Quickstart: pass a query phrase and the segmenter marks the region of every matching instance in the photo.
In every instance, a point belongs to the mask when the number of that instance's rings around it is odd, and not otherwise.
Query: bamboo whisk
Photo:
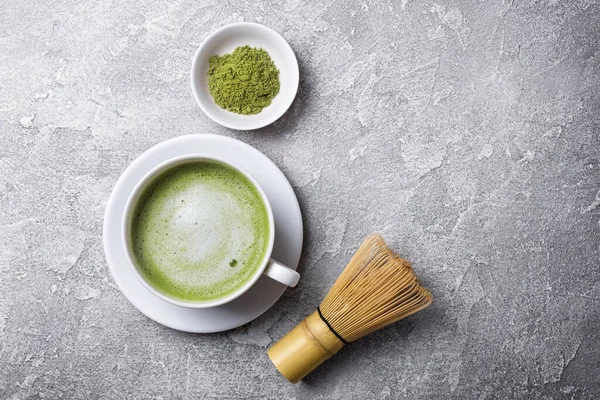
[[[390,250],[380,235],[374,234],[368,237],[354,255],[317,310],[309,316],[268,350],[268,355],[278,370],[292,383],[296,383],[327,359],[337,352],[341,347],[366,335],[404,318],[429,306],[432,301],[431,293],[421,286],[409,262],[401,258]]]

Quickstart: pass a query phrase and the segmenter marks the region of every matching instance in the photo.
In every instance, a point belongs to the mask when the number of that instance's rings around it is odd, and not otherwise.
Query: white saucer
[[[194,309],[177,306],[163,300],[149,292],[128,267],[125,262],[125,249],[120,238],[121,224],[126,202],[136,183],[151,169],[166,160],[178,156],[195,153],[201,153],[218,156],[235,162],[250,173],[262,187],[271,204],[275,221],[275,241],[272,257],[291,268],[296,269],[300,258],[303,240],[303,227],[301,213],[297,199],[289,182],[280,170],[270,159],[254,148],[240,141],[222,136],[205,134],[183,136],[168,140],[153,147],[142,154],[127,168],[117,182],[110,196],[105,213],[103,233],[105,255],[111,272],[118,286],[128,300],[141,312],[158,323],[177,330],[198,333],[218,332],[235,328],[252,321],[270,308],[284,292],[287,287],[263,275],[244,295],[224,305],[206,309]]]
[[[299,82],[299,69],[296,57],[291,47],[283,37],[271,29],[256,23],[240,22],[224,26],[209,35],[200,45],[193,59],[191,70],[191,85],[194,96],[198,104],[205,114],[216,122],[228,128],[240,130],[251,130],[260,128],[270,124],[282,116],[292,104],[297,93]],[[268,52],[279,71],[280,91],[269,106],[263,109],[260,113],[253,115],[245,115],[237,114],[221,108],[214,101],[208,89],[208,80],[209,58],[214,55],[223,55],[232,53],[237,47],[245,45],[261,48]]]

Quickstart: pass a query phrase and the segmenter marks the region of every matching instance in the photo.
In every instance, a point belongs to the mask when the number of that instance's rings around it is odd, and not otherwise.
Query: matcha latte
[[[268,250],[270,237],[269,215],[261,195],[250,180],[233,168],[215,161],[189,161],[168,169],[156,177],[142,192],[133,210],[129,232],[133,257],[139,272],[148,283],[163,294],[184,301],[212,301],[225,297],[237,291],[256,275]]]

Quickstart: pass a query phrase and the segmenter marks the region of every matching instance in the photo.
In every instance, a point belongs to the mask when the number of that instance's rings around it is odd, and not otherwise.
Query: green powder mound
[[[222,56],[213,56],[209,58],[208,84],[210,92],[215,102],[222,108],[239,114],[248,115],[258,114],[266,107],[270,105],[273,98],[278,94],[280,89],[279,72],[268,53],[264,49],[245,46],[234,49],[233,53]]]

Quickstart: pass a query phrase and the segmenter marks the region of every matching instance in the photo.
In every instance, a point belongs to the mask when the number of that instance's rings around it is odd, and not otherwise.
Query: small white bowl
[[[290,107],[297,93],[299,81],[299,70],[297,60],[293,51],[287,42],[277,33],[271,29],[256,23],[241,22],[224,26],[209,35],[200,45],[193,59],[191,70],[191,85],[194,96],[198,104],[205,114],[214,121],[226,127],[239,130],[248,130],[257,129],[268,125],[280,118]],[[209,58],[214,55],[220,56],[231,53],[238,47],[246,45],[266,50],[279,70],[280,91],[269,106],[264,108],[259,114],[251,115],[241,115],[223,109],[215,103],[209,91],[207,74],[209,67]]]

